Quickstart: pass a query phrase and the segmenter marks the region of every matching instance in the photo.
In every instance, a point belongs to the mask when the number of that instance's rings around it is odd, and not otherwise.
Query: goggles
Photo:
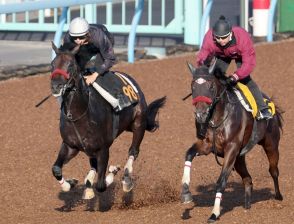
[[[231,33],[228,34],[224,36],[218,36],[214,35],[214,38],[218,40],[223,40],[229,37]]]
[[[78,40],[76,39],[82,40],[86,39],[86,35],[82,36],[72,36],[73,41],[74,40]]]

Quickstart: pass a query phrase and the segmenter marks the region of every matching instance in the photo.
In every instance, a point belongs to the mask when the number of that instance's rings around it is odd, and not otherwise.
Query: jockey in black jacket
[[[116,63],[116,59],[113,47],[114,43],[114,39],[113,35],[109,32],[105,26],[101,24],[89,24],[84,18],[78,17],[71,21],[69,28],[69,30],[65,35],[63,41],[63,45],[61,46],[61,50],[71,50],[78,45],[81,47],[75,57],[80,68],[83,73],[86,74],[84,77],[87,84],[90,85],[94,84],[95,81],[99,75],[106,74],[112,66]],[[98,89],[97,91],[109,102],[110,102]],[[118,103],[118,108],[113,108],[117,111],[122,109]],[[94,57],[96,57],[93,65],[93,60],[90,60]]]

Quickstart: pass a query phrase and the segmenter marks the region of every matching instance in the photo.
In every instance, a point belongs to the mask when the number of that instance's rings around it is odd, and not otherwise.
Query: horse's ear
[[[214,71],[213,73],[215,77],[221,80],[225,80],[226,78],[225,74],[224,74],[220,68],[216,67],[215,66]]]
[[[193,65],[188,62],[187,61],[187,65],[189,69],[193,76],[194,73],[195,74],[196,69]]]
[[[81,45],[79,45],[75,46],[71,51],[71,54],[75,55],[76,54],[77,54],[79,50]]]
[[[55,53],[58,54],[59,53],[59,49],[57,47],[54,43],[55,42],[51,41],[52,47]]]

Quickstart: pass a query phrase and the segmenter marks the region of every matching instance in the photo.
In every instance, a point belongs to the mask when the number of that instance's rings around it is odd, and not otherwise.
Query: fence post
[[[273,40],[273,31],[274,21],[275,11],[277,3],[277,0],[272,0],[270,4],[269,14],[268,23],[268,29],[267,38],[267,42],[272,42]]]
[[[241,25],[248,33],[249,29],[249,24],[248,20],[249,14],[249,0],[241,0],[241,13],[240,11],[241,19]]]
[[[213,0],[208,0],[206,5],[205,8],[204,12],[201,19],[200,36],[200,46],[201,48],[202,44],[206,31],[207,20],[208,20],[212,6],[213,2]]]
[[[134,16],[132,20],[131,30],[129,34],[128,45],[128,62],[130,63],[134,63],[134,51],[135,43],[136,29],[139,23],[143,9],[144,5],[144,0],[137,0],[139,1],[136,7]]]
[[[200,45],[200,37],[199,33],[201,20],[202,12],[202,1],[200,0],[185,0],[184,11],[184,43],[187,44],[196,45]]]
[[[253,36],[256,37],[264,37],[267,35],[268,23],[269,8],[270,4],[270,0],[254,0],[253,3]]]
[[[68,9],[70,7],[64,7],[62,10],[62,12],[59,22],[58,28],[55,34],[54,38],[54,42],[57,47],[61,46],[60,45],[62,35],[63,31],[64,24],[65,24],[67,19],[67,15]],[[54,59],[56,55],[54,51],[52,49],[52,56],[51,54],[52,60]]]
[[[96,17],[96,4],[89,4],[85,5],[85,18],[88,22],[94,24],[92,23],[96,24],[97,23],[96,19],[95,15]]]

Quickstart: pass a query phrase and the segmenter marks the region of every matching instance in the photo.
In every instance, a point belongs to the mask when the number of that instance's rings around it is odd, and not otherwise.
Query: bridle
[[[68,81],[64,84],[63,85],[58,94],[53,94],[54,97],[63,97],[67,91],[72,89],[73,88],[72,81],[74,81],[74,78],[66,71],[62,69],[56,68],[58,69],[54,69],[50,76],[50,78],[51,80],[57,76],[60,75],[66,80]]]
[[[73,118],[73,116],[70,110],[70,107],[74,98],[76,91],[77,91],[76,82],[74,75],[62,69],[56,68],[58,69],[54,69],[50,76],[51,80],[52,79],[58,75],[61,75],[66,80],[68,80],[66,82],[63,86],[58,94],[54,94],[55,97],[62,97],[62,103],[60,108],[62,112],[65,117],[66,118],[72,122],[75,122],[79,120],[86,115],[89,109],[89,107],[90,99],[88,98],[87,108],[85,110],[81,115],[76,118]],[[67,107],[67,111],[65,114],[65,100],[63,100],[67,98],[70,97],[68,100]],[[88,96],[90,97],[90,95],[88,92]],[[82,81],[85,81],[82,79],[81,77]]]
[[[218,127],[221,125],[210,125],[210,122],[213,117],[214,112],[215,108],[218,103],[223,97],[226,91],[226,88],[223,88],[219,94],[217,89],[214,84],[213,87],[212,97],[211,98],[207,96],[198,96],[192,99],[192,103],[194,106],[199,102],[204,102],[208,104],[209,104],[207,111],[208,111],[208,115],[206,117],[204,122],[200,122],[198,121],[196,115],[195,118],[196,126],[198,126],[197,131],[197,135],[200,139],[204,139],[207,131],[208,126],[209,127]],[[211,75],[198,75],[194,77],[192,81],[192,86],[196,84],[193,83],[203,84],[207,81],[212,81],[215,77]],[[226,116],[223,121],[221,121],[222,124],[227,117],[228,116]]]
[[[217,124],[213,124],[212,120],[216,106],[220,101],[223,97],[226,92],[227,88],[223,88],[219,94],[216,88],[215,87],[212,95],[214,96],[211,98],[204,96],[198,96],[192,99],[192,104],[195,105],[199,102],[204,102],[209,104],[208,110],[208,114],[206,118],[204,123],[200,123],[197,121],[197,117],[195,115],[195,121],[197,129],[197,137],[203,140],[205,138],[208,127],[212,129],[213,133],[212,150],[214,152],[216,161],[217,161],[218,165],[222,166],[222,165],[219,161],[217,156],[216,143],[215,141],[216,137],[216,129],[220,127],[228,117],[229,113],[227,113],[221,121]],[[195,76],[192,82],[196,82],[196,80],[200,78],[204,78],[203,76]],[[207,77],[206,75],[205,79],[206,81],[213,80],[214,77]]]

